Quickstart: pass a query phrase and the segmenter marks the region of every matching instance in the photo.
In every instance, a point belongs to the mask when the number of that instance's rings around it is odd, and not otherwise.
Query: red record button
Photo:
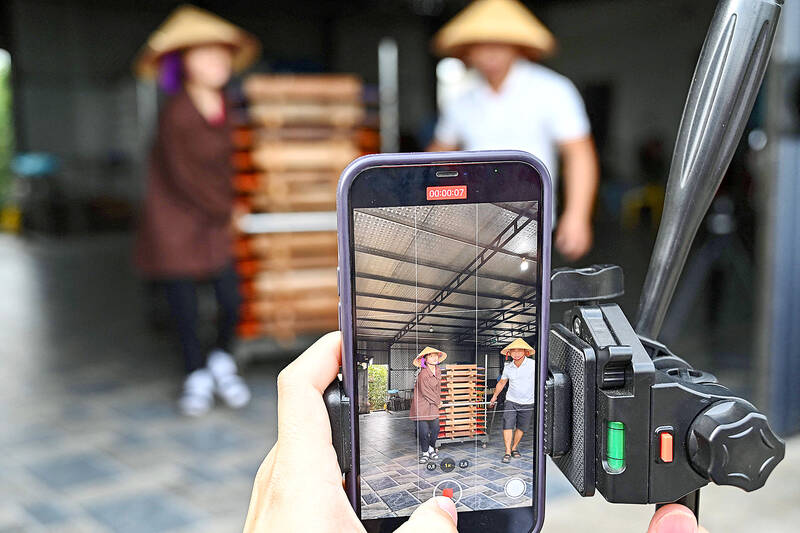
[[[665,431],[660,433],[660,460],[666,463],[671,463],[673,460],[673,435],[670,433]]]

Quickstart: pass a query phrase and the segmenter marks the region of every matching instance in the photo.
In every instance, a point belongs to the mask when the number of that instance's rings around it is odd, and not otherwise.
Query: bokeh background
[[[255,399],[242,411],[218,409],[202,419],[181,418],[174,406],[182,373],[177,343],[170,331],[164,303],[130,265],[132,232],[144,187],[144,166],[161,98],[155,86],[134,79],[130,64],[143,41],[178,3],[152,0],[9,0],[0,4],[0,377],[0,531],[228,532],[242,528],[253,477],[261,460],[277,438],[275,377],[282,367],[314,339],[315,332],[242,338],[236,352]],[[769,70],[748,126],[709,216],[698,234],[662,336],[672,350],[751,399],[770,416],[774,429],[788,438],[787,457],[763,490],[749,496],[733,488],[704,488],[701,520],[712,531],[795,531],[800,520],[800,440],[792,435],[800,431],[800,231],[800,35],[800,7],[787,1]],[[624,265],[627,291],[620,304],[633,317],[655,234],[672,147],[694,66],[716,3],[709,0],[541,0],[525,2],[559,39],[559,53],[545,64],[574,80],[586,103],[603,168],[595,218],[596,246],[581,263],[610,262]],[[351,73],[364,82],[364,101],[376,130],[384,119],[382,132],[401,151],[422,150],[431,139],[440,100],[460,77],[459,65],[438,60],[430,51],[430,38],[440,26],[468,3],[463,0],[252,1],[196,1],[261,38],[265,52],[249,73]],[[547,531],[645,531],[651,507],[606,505],[600,496],[581,501],[556,470],[549,470]],[[397,73],[396,98],[380,101],[379,43],[384,42],[384,67]],[[201,315],[212,321],[211,297],[202,300]],[[241,78],[230,89],[240,96]]]

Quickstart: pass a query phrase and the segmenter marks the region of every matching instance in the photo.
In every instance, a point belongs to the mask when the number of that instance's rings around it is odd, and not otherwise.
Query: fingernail
[[[656,528],[657,533],[697,533],[697,523],[695,518],[692,514],[678,511],[665,514],[659,521]]]
[[[456,509],[455,504],[450,498],[443,496],[436,497],[436,502],[438,506],[449,514],[456,526],[458,522],[458,517]]]

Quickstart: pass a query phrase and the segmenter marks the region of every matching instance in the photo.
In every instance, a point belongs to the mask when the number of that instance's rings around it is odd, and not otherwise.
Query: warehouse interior
[[[132,267],[133,237],[144,191],[147,158],[163,97],[154,84],[136,79],[130,66],[146,38],[180,2],[169,0],[9,0],[0,4],[0,70],[8,62],[11,117],[15,163],[7,178],[20,217],[0,220],[0,357],[0,420],[0,531],[238,531],[243,526],[255,472],[277,437],[277,374],[322,332],[335,328],[335,220],[325,212],[301,220],[307,234],[283,257],[268,254],[283,238],[280,232],[245,237],[236,245],[240,273],[305,261],[314,283],[296,282],[326,307],[307,302],[290,309],[284,276],[249,277],[242,285],[243,295],[257,295],[245,305],[238,356],[254,399],[244,411],[219,409],[199,420],[180,417],[174,406],[182,373],[177,344],[157,290]],[[660,339],[697,367],[709,371],[767,412],[776,431],[787,438],[787,458],[764,489],[748,495],[729,487],[704,489],[703,524],[712,531],[739,530],[744,524],[775,532],[792,531],[798,519],[800,431],[800,341],[797,337],[798,263],[800,180],[800,39],[787,28],[800,26],[800,7],[787,1],[770,67],[745,133],[708,218],[699,231]],[[624,266],[626,292],[618,301],[630,318],[635,316],[655,236],[672,149],[693,71],[716,2],[712,0],[540,0],[524,2],[558,38],[558,53],[544,64],[572,79],[586,103],[601,166],[601,183],[594,216],[595,246],[579,264],[614,263]],[[518,277],[535,273],[538,256],[510,243],[432,310],[417,319],[414,304],[427,302],[471,262],[443,255],[441,242],[490,243],[523,209],[517,205],[495,205],[491,225],[458,226],[470,217],[452,215],[447,226],[425,227],[437,253],[409,263],[396,242],[365,242],[357,252],[358,332],[369,339],[357,347],[362,362],[388,367],[388,388],[406,400],[415,375],[410,362],[424,345],[438,341],[453,362],[475,362],[488,368],[487,383],[496,378],[503,360],[498,354],[508,334],[534,339],[532,296]],[[438,28],[468,4],[468,0],[400,0],[380,1],[277,0],[269,3],[205,0],[193,2],[251,31],[264,44],[260,60],[231,84],[230,93],[246,110],[247,76],[281,74],[346,75],[357,81],[366,125],[352,125],[370,144],[377,142],[380,124],[380,43],[391,43],[397,55],[396,150],[421,151],[430,143],[449,71],[431,51],[430,39]],[[606,504],[600,496],[583,500],[548,461],[548,531],[588,530],[643,531],[653,509]],[[301,213],[317,203],[302,191],[332,195],[338,170],[331,167],[325,180],[305,182],[291,191]],[[362,215],[413,242],[407,216],[399,212]],[[474,296],[487,302],[468,319],[452,318]],[[210,291],[201,299],[200,314],[210,327],[214,314]],[[295,226],[297,219],[264,217],[258,227]],[[249,169],[239,174],[242,191],[255,179]],[[536,226],[528,225],[518,238],[528,243]],[[273,314],[275,324],[296,334],[263,325]],[[552,306],[552,321],[559,320],[564,309]],[[414,269],[425,276],[411,287]]]
[[[361,360],[372,360],[374,364],[389,364],[388,388],[407,392],[413,388],[413,358],[428,344],[448,352],[448,363],[481,363],[490,359],[495,379],[499,365],[499,350],[515,338],[535,336],[538,258],[536,247],[538,202],[514,202],[506,204],[473,204],[419,207],[357,209],[354,220],[356,324],[357,352]]]
[[[512,464],[500,464],[504,449],[501,430],[502,406],[489,410],[486,405],[506,359],[499,350],[520,337],[537,346],[536,323],[539,255],[537,251],[538,201],[406,207],[359,208],[354,211],[355,297],[359,396],[360,448],[363,456],[361,490],[364,517],[403,516],[447,483],[453,484],[458,509],[466,511],[523,505],[525,494],[509,497],[503,488],[511,479],[525,479],[533,464],[533,431],[519,447],[522,456]],[[416,377],[415,358],[428,345],[446,353],[445,373],[466,365],[475,367],[475,373],[464,372],[458,394],[443,401],[455,411],[441,420],[444,427],[437,441],[440,456],[460,465],[456,473],[424,468],[419,462],[414,426],[408,411]],[[388,408],[370,405],[375,388],[369,376],[372,365],[386,366]],[[462,392],[478,384],[482,392],[470,395]],[[526,488],[528,499],[533,488],[529,483]]]

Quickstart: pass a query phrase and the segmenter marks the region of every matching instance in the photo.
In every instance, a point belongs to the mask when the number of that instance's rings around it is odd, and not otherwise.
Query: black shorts
[[[531,421],[535,408],[535,404],[522,404],[513,402],[506,400],[503,413],[503,429],[508,430],[519,429],[525,431],[530,428]]]

